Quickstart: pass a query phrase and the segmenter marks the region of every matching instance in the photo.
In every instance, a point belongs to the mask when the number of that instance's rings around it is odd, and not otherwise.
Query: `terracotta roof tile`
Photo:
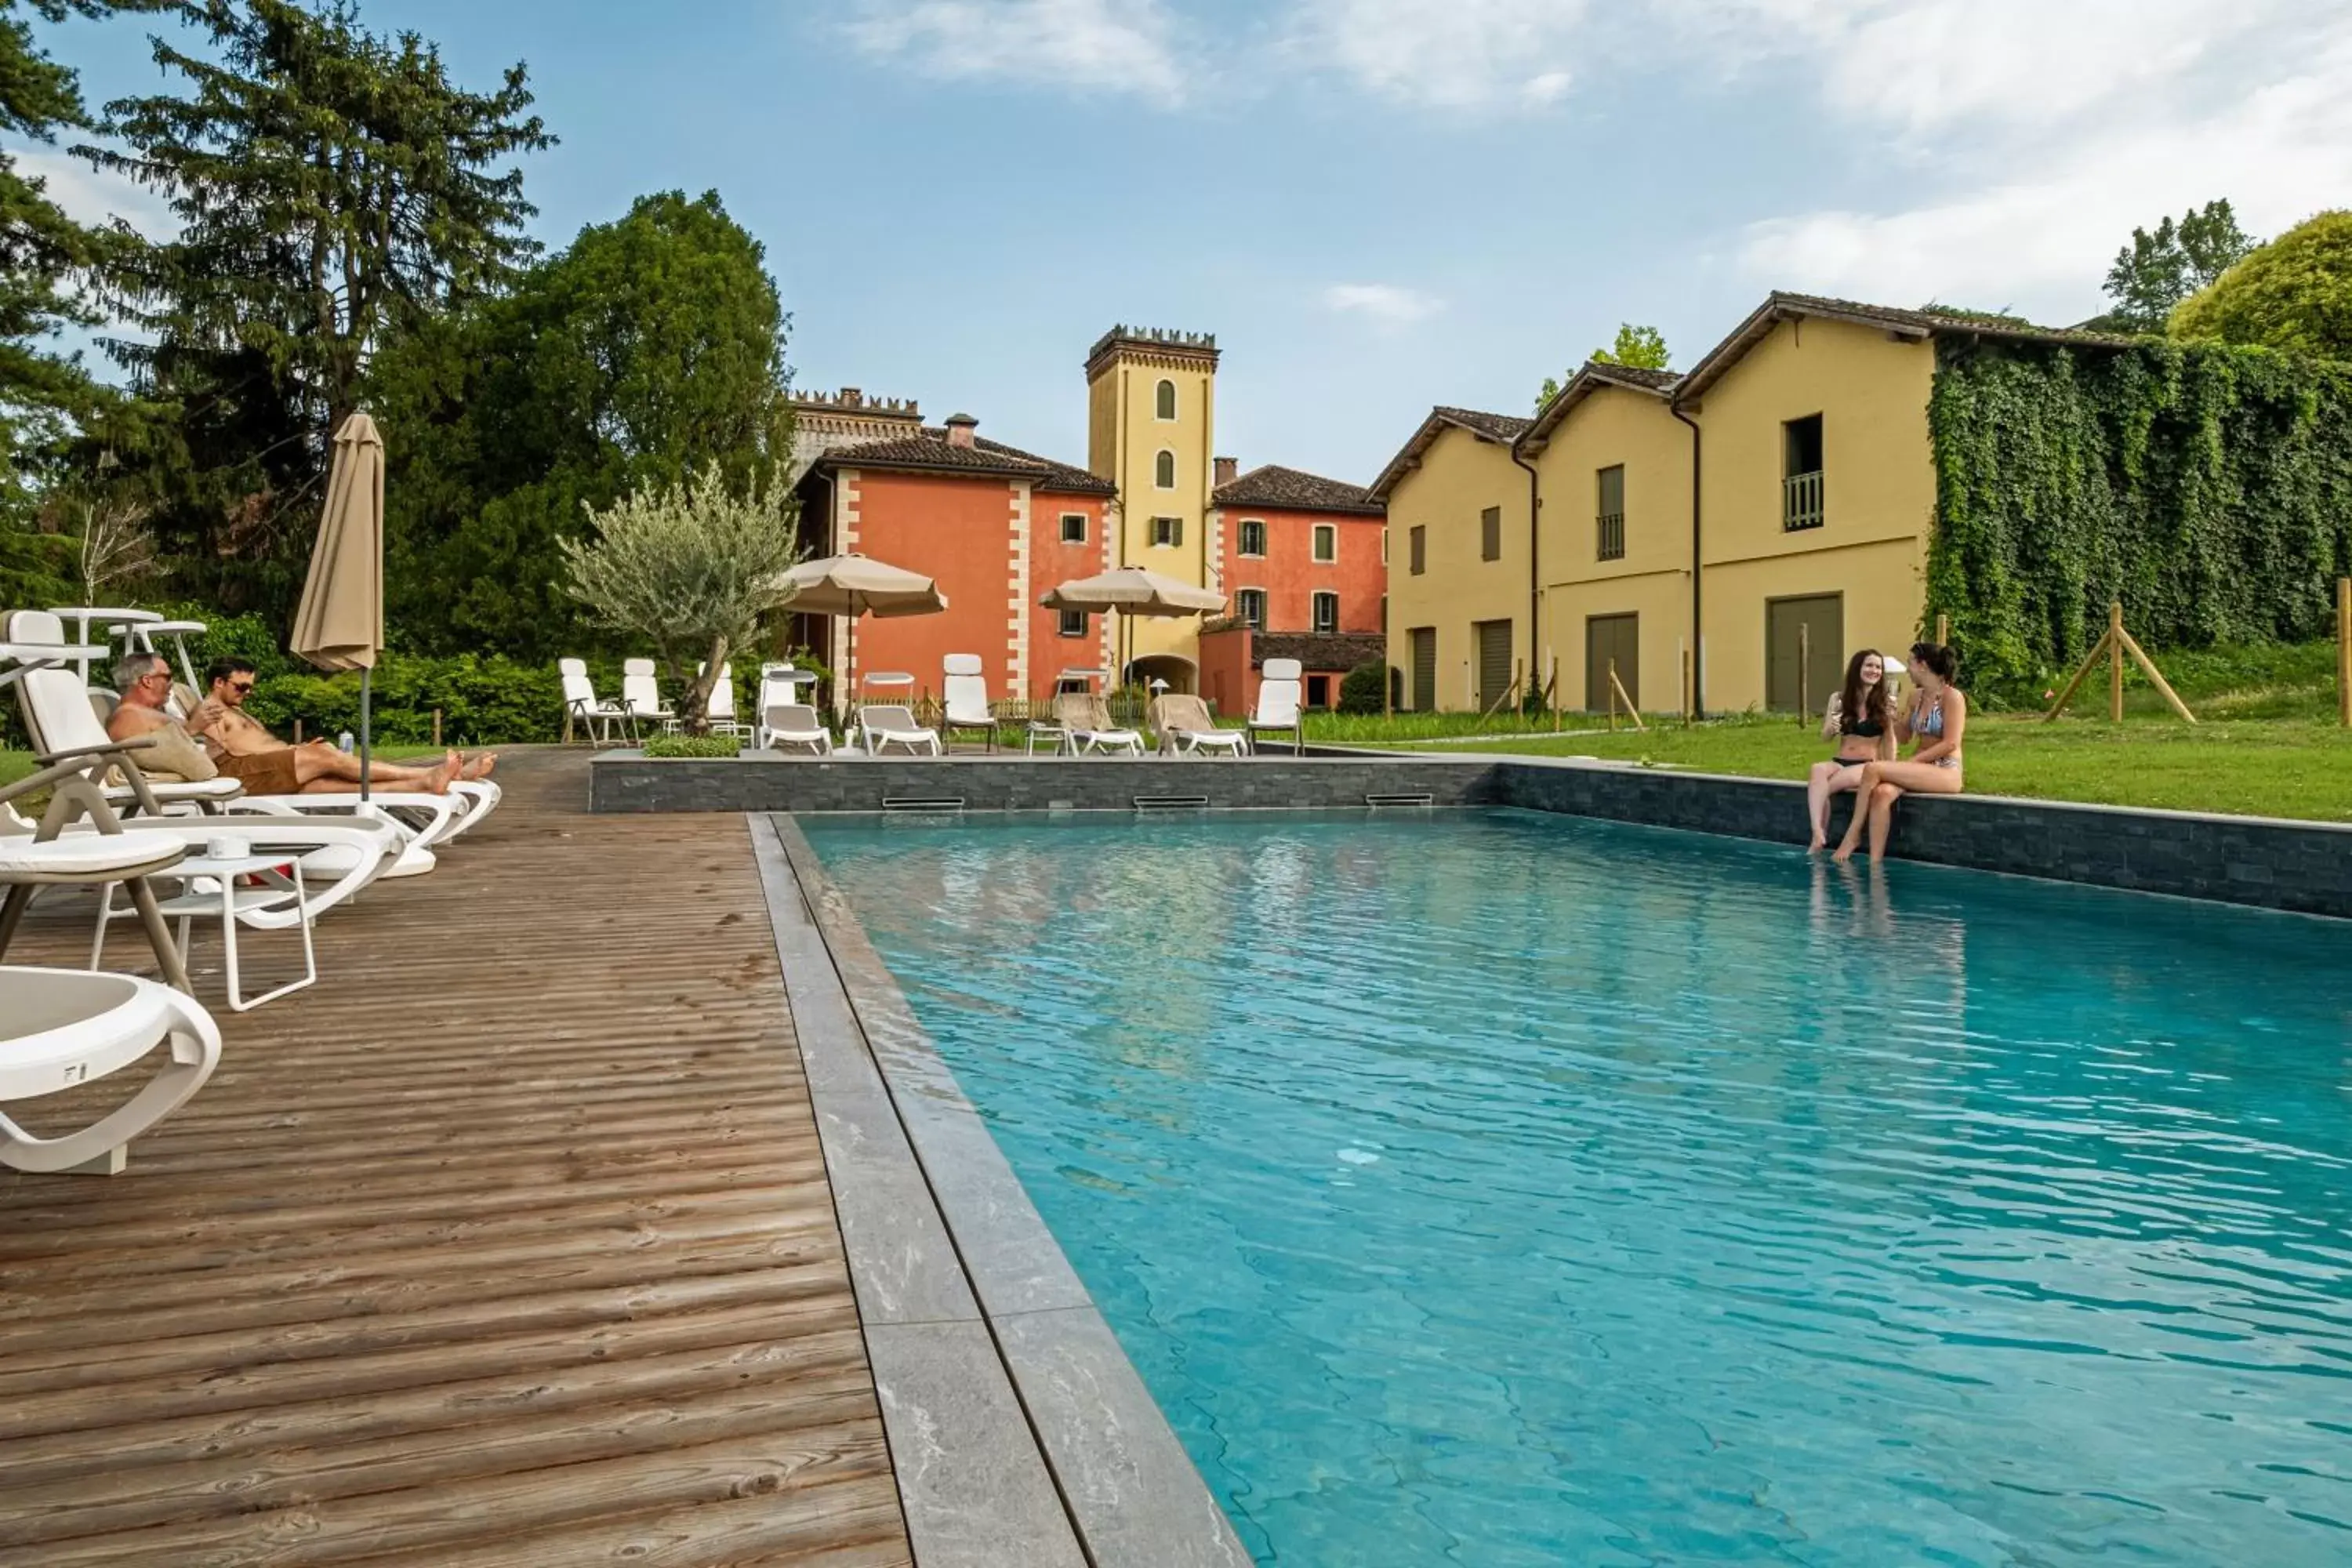
[[[1262,507],[1352,513],[1374,516],[1385,516],[1385,505],[1360,486],[1279,466],[1265,464],[1214,489],[1211,501],[1221,507]]]
[[[1438,405],[1432,410],[1433,414],[1454,423],[1469,426],[1503,441],[1513,440],[1533,422],[1528,418],[1443,405]]]
[[[950,442],[943,427],[925,426],[918,433],[835,448],[818,458],[815,466],[826,468],[866,468],[1028,478],[1038,487],[1053,490],[1108,496],[1116,493],[1115,486],[1086,471],[980,437],[969,447]]]

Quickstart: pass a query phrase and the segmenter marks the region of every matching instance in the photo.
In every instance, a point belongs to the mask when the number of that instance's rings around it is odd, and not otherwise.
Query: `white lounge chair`
[[[708,695],[706,710],[709,734],[723,736],[741,736],[748,729],[738,719],[731,662],[722,664]],[[697,661],[698,678],[707,667],[705,661]]]
[[[869,703],[860,706],[857,721],[864,749],[868,756],[880,757],[887,747],[898,746],[910,755],[926,754],[936,757],[944,754],[938,731],[919,725],[910,709],[903,705]]]
[[[1091,691],[1065,691],[1055,698],[1055,710],[1066,731],[1068,748],[1072,755],[1117,752],[1140,757],[1145,748],[1139,731],[1116,727],[1110,718],[1105,700]]]
[[[998,725],[992,710],[981,656],[971,654],[949,654],[943,659],[944,710],[940,727],[950,745],[959,731],[980,731],[987,751],[993,752]]]
[[[249,797],[236,779],[223,777],[198,782],[131,781],[107,784],[102,794],[110,805],[158,816],[195,811],[286,817],[321,816],[357,819],[353,826],[393,825],[404,838],[398,859],[380,872],[393,877],[423,874],[435,865],[430,849],[494,806],[499,797],[494,788],[473,795],[377,791],[366,804],[352,794]],[[61,668],[19,668],[7,671],[16,684],[20,711],[36,746],[45,754],[93,754],[117,746],[99,721],[79,674]],[[19,638],[16,630],[42,613],[19,612],[10,617],[9,645],[16,654],[29,653],[45,642]],[[333,868],[337,877],[352,868],[343,863]]]
[[[1151,707],[1150,725],[1160,737],[1161,751],[1171,754],[1195,754],[1204,752],[1220,752],[1237,757],[1249,753],[1247,731],[1217,728],[1205,701],[1196,695],[1169,693],[1155,700]]]
[[[778,744],[780,733],[773,720],[780,713],[789,715],[790,738],[782,742],[788,745],[814,744],[816,732],[824,735],[822,750],[829,754],[833,748],[832,737],[820,718],[811,721],[817,710],[802,693],[803,687],[813,692],[820,679],[814,672],[799,670],[790,663],[779,661],[762,664],[756,700],[752,744],[757,749],[767,750]]]
[[[89,779],[89,773],[102,768],[129,749],[126,743],[113,743],[90,753],[43,758],[44,767],[0,790],[0,809],[19,822],[8,802],[46,787],[55,792],[40,834],[0,837],[0,956],[4,956],[32,900],[43,888],[58,886],[102,887],[118,881],[128,884],[165,981],[185,992],[190,988],[179,948],[165,925],[149,877],[166,873],[184,858],[187,850],[178,835],[158,829],[123,830]],[[78,813],[91,812],[103,831],[66,836],[58,830]]]
[[[32,1173],[119,1173],[127,1165],[129,1142],[183,1105],[206,1081],[217,1064],[222,1039],[211,1016],[190,998],[163,984],[125,975],[27,967],[0,968],[0,1102],[47,1096],[110,1075],[142,1058],[160,1044],[169,1047],[169,1060],[128,1100],[79,1131],[47,1138],[33,1135],[0,1111],[0,1165]]]
[[[636,658],[625,660],[622,701],[632,721],[652,721],[659,723],[666,731],[677,729],[675,712],[662,705],[655,661],[649,658]]]
[[[1294,754],[1303,753],[1302,665],[1297,658],[1273,658],[1264,661],[1256,707],[1244,726],[1255,752],[1255,739],[1260,732],[1288,733],[1294,744]]]
[[[835,738],[814,706],[806,703],[774,703],[764,710],[760,731],[761,750],[805,747],[814,754],[829,756],[835,753]]]
[[[615,730],[631,722],[629,710],[622,704],[597,698],[583,658],[563,658],[558,660],[564,703],[568,718],[592,742],[609,743],[614,739]]]

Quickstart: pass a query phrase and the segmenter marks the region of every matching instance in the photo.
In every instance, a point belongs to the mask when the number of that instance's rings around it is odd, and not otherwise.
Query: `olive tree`
[[[562,540],[568,590],[602,626],[649,641],[673,682],[688,682],[678,715],[689,734],[707,731],[709,695],[731,648],[745,645],[763,622],[792,597],[782,575],[800,558],[793,528],[797,503],[777,485],[751,479],[740,489],[730,488],[715,463],[684,482],[631,491],[603,511],[586,507],[592,533],[586,540]],[[687,676],[697,658],[703,662],[699,675]]]

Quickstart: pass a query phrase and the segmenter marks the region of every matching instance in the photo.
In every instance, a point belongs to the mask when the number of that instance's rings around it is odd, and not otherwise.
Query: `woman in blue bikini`
[[[1906,665],[1915,683],[1913,696],[1896,723],[1897,739],[1918,742],[1909,760],[1869,762],[1856,783],[1857,809],[1832,858],[1844,862],[1853,854],[1867,818],[1870,855],[1874,860],[1884,858],[1895,802],[1906,792],[1954,795],[1962,791],[1962,746],[1967,717],[1966,697],[1950,683],[1957,663],[1949,647],[1924,641],[1913,647]]]

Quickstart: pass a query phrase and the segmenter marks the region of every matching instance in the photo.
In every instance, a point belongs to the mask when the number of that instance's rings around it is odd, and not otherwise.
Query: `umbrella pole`
[[[361,700],[361,732],[360,742],[362,771],[360,796],[363,804],[369,800],[372,773],[372,667],[363,666]]]

